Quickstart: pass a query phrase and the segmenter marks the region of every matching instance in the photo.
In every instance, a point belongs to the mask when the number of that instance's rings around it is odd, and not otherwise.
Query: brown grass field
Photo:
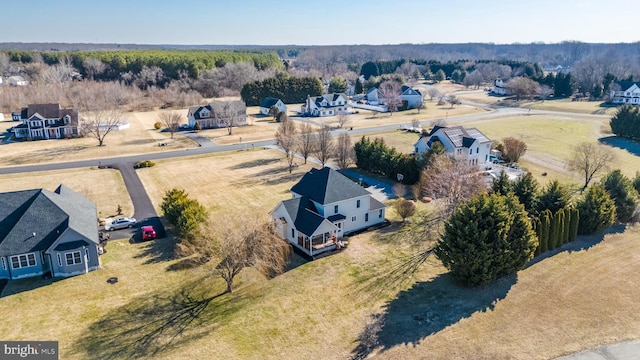
[[[479,288],[465,289],[452,281],[438,260],[432,257],[413,270],[411,256],[434,243],[435,237],[424,236],[418,215],[411,224],[401,225],[391,208],[386,216],[395,222],[388,228],[351,237],[346,250],[308,263],[295,256],[288,272],[269,280],[249,269],[240,273],[234,293],[221,295],[226,285],[212,273],[213,263],[189,270],[181,259],[173,258],[173,237],[137,244],[122,240],[110,242],[102,259],[103,270],[64,280],[27,279],[10,282],[0,295],[0,340],[59,340],[62,359],[187,358],[259,359],[349,359],[357,353],[358,339],[370,314],[381,314],[384,326],[379,334],[380,345],[373,350],[372,359],[548,359],[604,344],[640,339],[640,241],[640,227],[615,226],[606,234],[586,237],[533,261],[518,274]],[[290,175],[281,152],[260,149],[157,161],[156,166],[137,171],[157,210],[167,189],[183,188],[213,214],[242,211],[240,224],[272,209],[279,201],[290,197],[289,189],[312,165],[300,165]],[[532,171],[542,184],[554,177],[573,184],[581,180],[563,168],[573,145],[608,135],[605,119],[531,115],[463,123],[478,128],[495,141],[507,136],[521,137],[530,146],[521,166]],[[120,203],[127,213],[134,212],[118,172],[94,168],[0,176],[0,191],[45,187],[52,191],[61,181],[95,201],[101,214],[111,214]],[[377,135],[402,152],[410,150],[418,135],[396,130]],[[640,163],[634,154],[618,149],[619,166],[627,176],[640,169]],[[152,130],[154,114],[134,118],[144,137],[169,136]],[[105,282],[113,275],[120,280],[114,285]],[[93,149],[76,156],[91,156]],[[421,211],[429,211],[429,206],[420,204]],[[275,123],[264,122],[264,131]],[[45,309],[34,316],[32,309]]]

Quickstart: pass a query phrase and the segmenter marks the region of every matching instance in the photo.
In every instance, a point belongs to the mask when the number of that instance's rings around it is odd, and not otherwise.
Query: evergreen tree
[[[480,285],[493,280],[500,276],[514,273],[523,267],[532,256],[537,245],[537,239],[522,205],[511,195],[507,197],[495,194],[489,195],[481,194],[464,203],[457,208],[451,218],[445,222],[444,232],[440,240],[434,249],[434,253],[450,271],[453,277],[467,285]]]
[[[541,236],[539,240],[540,242],[539,246],[540,246],[541,251],[539,252],[543,253],[549,250],[549,245],[550,229],[551,225],[550,223],[551,215],[550,211],[546,210],[540,215],[541,228],[541,232],[540,230]]]
[[[619,108],[616,114],[610,119],[610,125],[612,132],[618,136],[631,139],[640,139],[640,109],[636,106],[625,105]]]
[[[440,82],[445,80],[446,78],[445,72],[441,69],[437,71],[434,77],[437,82]]]
[[[640,172],[638,171],[636,171],[635,175],[632,181],[633,187],[634,187],[636,191],[640,193]]]
[[[499,176],[493,180],[492,185],[492,192],[501,195],[505,196],[511,192],[513,192],[513,184],[510,180],[506,172],[502,169]]]
[[[347,88],[347,80],[340,76],[336,76],[338,77],[333,77],[330,82],[328,88],[328,92],[331,93],[341,93],[346,92]]]
[[[615,203],[608,194],[603,185],[599,184],[595,184],[589,187],[583,199],[576,205],[579,213],[578,234],[593,234],[605,230],[614,223],[616,216],[616,210]]]
[[[615,170],[605,176],[601,181],[609,196],[614,200],[616,207],[617,220],[621,222],[627,222],[632,218],[638,205],[638,193],[635,189],[631,180],[622,174],[620,170]]]
[[[538,207],[537,211],[540,213],[545,210],[549,210],[554,213],[563,208],[569,205],[570,200],[571,196],[567,188],[559,183],[557,180],[553,180],[544,188],[538,199]]]
[[[528,173],[524,176],[522,176],[514,183],[513,188],[514,193],[519,200],[524,206],[527,212],[532,215],[536,215],[538,207],[538,184],[531,174],[532,173]]]
[[[363,87],[363,85],[359,78],[357,78],[355,84],[355,94],[362,94],[364,90]]]
[[[569,210],[571,214],[571,219],[569,227],[569,242],[575,241],[577,237],[579,222],[580,221],[579,216],[579,211],[576,207],[571,207]]]

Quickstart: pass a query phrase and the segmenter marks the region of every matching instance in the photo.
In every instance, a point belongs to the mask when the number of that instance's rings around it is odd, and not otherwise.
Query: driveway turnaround
[[[559,358],[556,360],[640,360],[640,341],[633,341],[631,342],[627,342],[603,346],[593,349],[570,355]]]

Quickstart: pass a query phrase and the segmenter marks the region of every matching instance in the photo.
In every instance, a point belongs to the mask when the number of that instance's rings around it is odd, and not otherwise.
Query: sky
[[[603,0],[368,0],[83,0],[3,0],[0,21],[0,42],[122,43],[128,44],[225,45],[303,45],[467,43],[474,42],[503,44],[540,42],[555,43],[567,40],[608,43],[633,42],[640,41],[637,19],[640,9],[640,1],[628,0],[607,1]]]

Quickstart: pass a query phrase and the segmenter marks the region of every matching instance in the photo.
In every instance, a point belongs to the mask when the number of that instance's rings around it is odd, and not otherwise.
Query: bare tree
[[[440,91],[437,89],[433,87],[430,87],[428,90],[428,94],[430,98],[430,101],[432,101],[434,97],[437,98],[439,98],[441,95]]]
[[[68,57],[63,57],[59,59],[59,63],[52,66],[46,68],[41,75],[42,79],[45,84],[49,84],[57,86],[61,89],[63,89],[66,83],[73,79],[74,75],[78,73]]]
[[[511,162],[515,162],[519,161],[520,157],[526,152],[527,146],[525,142],[519,139],[512,137],[507,137],[502,140],[504,150],[504,154]]]
[[[162,112],[159,116],[160,120],[170,133],[170,136],[173,140],[174,136],[174,133],[178,131],[180,124],[182,120],[182,115],[178,112],[173,111],[169,112]]]
[[[378,88],[378,95],[380,99],[385,105],[391,114],[395,111],[402,105],[401,92],[401,87],[399,83],[391,80],[383,81]]]
[[[226,292],[230,294],[233,290],[233,283],[236,276],[244,269],[250,267],[256,269],[265,276],[272,277],[284,272],[287,263],[290,257],[290,247],[285,241],[278,237],[273,220],[261,218],[248,221],[240,214],[228,214],[216,216],[201,227],[200,234],[194,237],[194,241],[190,242],[185,246],[193,246],[193,252],[202,256],[194,258],[204,264],[214,258],[219,261],[213,272],[223,278],[227,284]]]
[[[483,76],[478,70],[474,70],[474,71],[466,75],[464,79],[463,80],[463,85],[468,88],[468,87],[473,85],[477,90],[479,87],[485,80]]]
[[[313,151],[314,145],[315,133],[312,126],[308,123],[304,122],[300,127],[300,136],[298,144],[298,151],[304,159],[304,162],[306,165],[308,157],[309,157]]]
[[[413,129],[419,129],[420,127],[420,120],[416,118],[413,118],[411,121],[411,125]]]
[[[541,85],[538,91],[537,95],[541,100],[542,102],[554,93],[554,90],[550,87],[546,85]]]
[[[83,65],[84,69],[90,80],[93,80],[95,76],[103,73],[107,68],[106,64],[99,60],[92,57],[88,57],[83,60]]]
[[[568,161],[568,167],[570,170],[582,173],[584,177],[584,183],[583,190],[587,188],[590,182],[597,173],[609,170],[611,166],[617,159],[616,155],[611,148],[599,144],[587,142],[583,142],[574,147],[572,158]]]
[[[5,53],[0,53],[0,75],[4,74],[5,71],[9,68],[10,60],[7,54]]]
[[[478,173],[478,168],[470,163],[464,158],[453,157],[446,154],[441,154],[432,156],[427,167],[423,171],[420,182],[420,192],[423,196],[427,196],[438,200],[437,204],[439,204],[441,217],[445,219],[449,217],[458,204],[467,200],[475,195],[486,191],[486,187],[482,178]]]
[[[351,120],[347,113],[341,112],[339,113],[338,114],[338,126],[341,128],[345,128],[343,127],[351,122]]]
[[[399,199],[399,200],[395,202],[393,207],[397,214],[402,218],[403,224],[406,220],[406,219],[414,215],[416,211],[416,206],[414,201],[410,200],[403,199]]]
[[[98,140],[99,146],[103,146],[105,137],[111,133],[115,129],[116,129],[122,120],[124,115],[123,111],[114,107],[108,107],[106,104],[101,107],[96,107],[82,114],[82,127],[84,134],[94,138]]]
[[[505,88],[507,88],[511,94],[516,96],[516,101],[519,101],[521,97],[524,97],[530,99],[539,92],[540,84],[533,80],[527,77],[517,77],[511,79],[505,84]]]
[[[355,160],[355,151],[353,145],[352,147],[351,138],[348,133],[345,132],[338,136],[336,145],[335,154],[335,158],[338,165],[341,170],[347,169]]]
[[[298,143],[299,139],[298,134],[298,130],[294,121],[286,121],[280,123],[277,130],[275,135],[278,146],[280,146],[284,152],[286,157],[289,169],[289,173],[291,173],[293,168],[293,162],[295,158],[295,153],[298,147]]]
[[[317,132],[314,144],[314,150],[313,152],[318,160],[321,162],[323,167],[333,155],[335,145],[332,137],[330,128],[327,126],[323,126],[317,130]]]
[[[450,95],[447,97],[447,101],[451,106],[452,109],[455,105],[457,105],[461,104],[461,101],[454,95]]]
[[[246,108],[242,102],[238,101],[227,101],[225,102],[212,102],[213,108],[214,117],[219,124],[224,124],[228,131],[228,135],[232,135],[232,128],[236,126],[240,125],[242,117],[246,115]]]

